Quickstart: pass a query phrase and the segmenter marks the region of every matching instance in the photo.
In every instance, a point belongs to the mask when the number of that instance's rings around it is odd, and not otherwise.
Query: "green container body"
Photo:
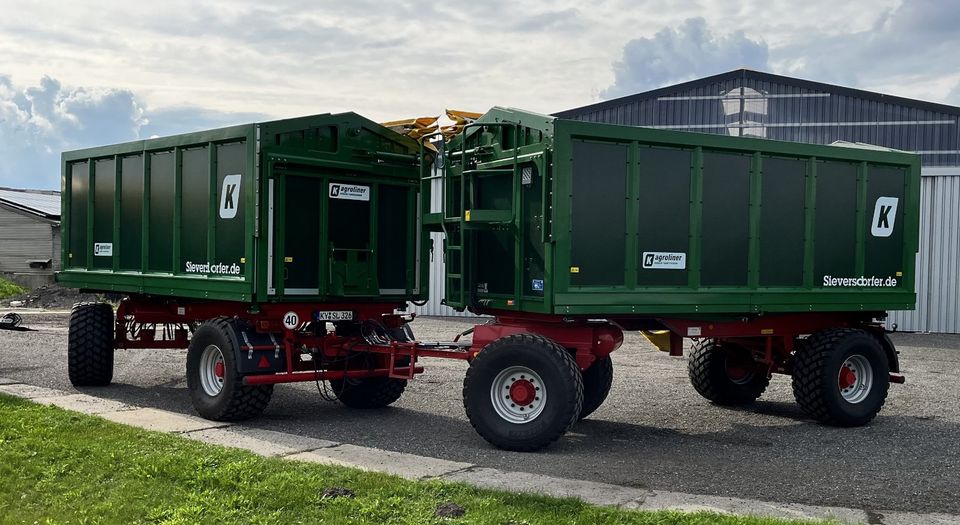
[[[62,155],[63,269],[56,278],[67,286],[99,291],[249,302],[399,302],[424,298],[428,294],[424,251],[417,211],[420,202],[418,143],[353,113],[319,115],[233,127],[68,152]]]
[[[455,308],[601,316],[732,315],[786,312],[913,310],[919,222],[920,161],[917,155],[856,145],[824,146],[573,121],[496,107],[445,146],[445,164],[438,184],[425,176],[424,192],[440,189],[441,211],[423,215],[426,229],[445,233],[445,302]]]

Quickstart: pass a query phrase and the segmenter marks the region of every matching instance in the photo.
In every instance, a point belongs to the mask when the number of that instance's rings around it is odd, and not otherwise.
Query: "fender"
[[[234,339],[235,361],[239,372],[244,375],[251,374],[260,374],[286,372],[286,355],[283,344],[283,336],[279,334],[258,332],[250,325],[244,321],[237,319],[230,323]]]

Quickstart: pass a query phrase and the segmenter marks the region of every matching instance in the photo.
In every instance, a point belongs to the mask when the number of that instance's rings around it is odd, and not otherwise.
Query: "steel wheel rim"
[[[872,390],[873,380],[873,373],[872,366],[866,357],[856,354],[848,357],[841,366],[838,375],[838,386],[842,398],[846,401],[852,404],[860,403],[867,398]]]
[[[214,397],[220,394],[223,388],[225,363],[222,352],[216,345],[210,345],[206,347],[201,355],[199,367],[199,373],[201,386],[204,392],[209,396]],[[220,372],[218,375],[218,368]]]
[[[514,366],[502,370],[496,377],[491,385],[491,401],[497,415],[506,421],[516,424],[523,424],[531,422],[541,414],[546,402],[546,388],[541,378],[536,372],[529,368],[521,366]],[[527,403],[527,396],[531,397]]]

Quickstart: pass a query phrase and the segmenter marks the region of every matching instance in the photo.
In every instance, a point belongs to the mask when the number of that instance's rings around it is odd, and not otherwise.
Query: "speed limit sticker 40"
[[[284,315],[282,320],[284,327],[290,330],[293,330],[299,327],[300,323],[299,317],[297,313],[293,311],[289,311]]]

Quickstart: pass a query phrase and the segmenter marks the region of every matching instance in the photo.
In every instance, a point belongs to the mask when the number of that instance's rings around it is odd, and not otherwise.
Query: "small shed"
[[[0,187],[0,275],[19,284],[32,288],[53,282],[55,272],[61,268],[61,235],[60,230],[61,208],[60,193],[56,191],[17,189]]]

